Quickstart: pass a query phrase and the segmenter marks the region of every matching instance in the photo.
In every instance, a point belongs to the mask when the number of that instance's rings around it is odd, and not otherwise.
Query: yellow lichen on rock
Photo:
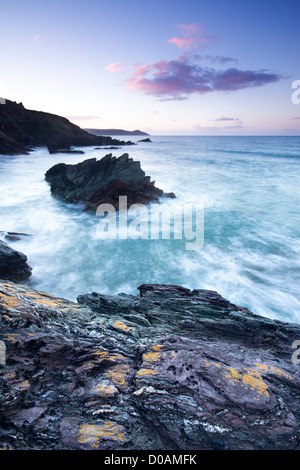
[[[4,340],[12,343],[15,343],[18,339],[19,336],[20,338],[20,334],[18,333],[6,333],[2,336],[4,338],[2,339],[6,339]]]
[[[20,390],[25,390],[30,388],[30,384],[28,380],[25,380],[21,382],[16,385],[16,387]]]
[[[143,368],[141,369],[137,372],[137,376],[139,377],[149,375],[155,375],[158,373],[152,369]]]
[[[130,372],[130,367],[126,364],[119,364],[112,367],[107,371],[105,372],[105,376],[112,381],[114,385],[120,386],[122,387],[126,387],[126,381],[127,377]]]
[[[115,362],[119,360],[122,361],[127,359],[122,355],[118,353],[109,354],[109,352],[107,351],[97,350],[92,353],[92,355],[96,356],[95,362],[104,360],[102,359],[108,359],[111,361]]]
[[[224,374],[224,377],[228,378],[232,382],[238,384],[243,387],[243,386],[250,387],[250,389],[256,392],[260,395],[265,395],[263,396],[269,397],[268,384],[264,382],[260,373],[260,372],[254,369],[250,369],[244,368],[244,371],[239,371],[233,368],[227,367],[227,373]]]
[[[125,439],[123,428],[119,425],[111,421],[107,421],[102,425],[97,425],[85,424],[80,427],[78,434],[78,442],[82,444],[88,444],[92,448],[97,448],[101,445],[101,440],[106,439],[123,442]]]
[[[145,362],[150,362],[157,361],[159,357],[160,353],[161,352],[156,352],[150,351],[142,356]]]
[[[13,309],[19,307],[25,307],[33,304],[42,305],[62,311],[68,310],[75,312],[82,308],[80,305],[65,299],[59,298],[49,294],[31,289],[29,287],[18,284],[8,283],[1,283],[0,303],[5,307]]]
[[[161,352],[162,351],[160,351],[163,346],[164,345],[155,345],[151,347],[151,348],[148,352],[143,355],[143,358],[144,362],[154,362],[158,360],[160,356]]]
[[[113,325],[114,327],[118,329],[126,332],[130,332],[134,331],[134,328],[130,327],[123,322],[116,320]]]
[[[152,346],[152,349],[155,351],[160,351],[160,349],[164,346],[162,345],[156,345]]]
[[[293,380],[291,376],[275,366],[257,363],[255,366],[263,371],[263,372],[277,374],[275,375],[283,376],[291,380]]]
[[[9,372],[5,374],[5,378],[8,380],[14,379],[16,378],[16,374],[13,370],[13,372]]]
[[[83,364],[79,367],[75,369],[78,374],[90,371],[95,367],[100,364],[105,360],[108,366],[112,363],[125,362],[126,358],[122,355],[117,353],[110,354],[108,351],[102,350],[97,350],[92,352],[92,356],[91,360]],[[129,366],[123,365],[118,366],[114,366],[110,370],[109,374],[116,376],[120,379],[121,368],[123,371],[125,373],[130,370]],[[116,367],[119,369],[114,368]]]
[[[110,354],[106,351],[102,351],[98,350],[91,353],[96,356],[98,357],[96,358],[102,359],[107,358],[109,355]]]
[[[14,295],[6,294],[2,291],[1,290],[0,297],[0,301],[3,306],[8,308],[13,309],[21,305],[21,304],[20,300],[15,297]]]

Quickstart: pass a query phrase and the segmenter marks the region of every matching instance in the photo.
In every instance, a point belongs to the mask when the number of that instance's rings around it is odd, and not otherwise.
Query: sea
[[[286,322],[300,323],[300,142],[300,137],[262,136],[253,137],[215,136],[150,136],[151,142],[137,142],[142,137],[130,136],[135,145],[110,150],[91,147],[81,148],[86,154],[49,154],[47,148],[39,148],[26,155],[0,156],[0,225],[1,237],[13,248],[26,254],[32,270],[32,277],[24,283],[41,291],[72,300],[81,294],[96,292],[111,295],[122,293],[138,295],[138,286],[147,283],[174,284],[193,289],[208,289],[216,291],[234,304],[247,308],[256,314]],[[48,169],[60,162],[74,164],[89,158],[100,159],[109,152],[118,157],[125,153],[140,163],[143,170],[164,192],[175,192],[176,199],[162,198],[160,202],[143,208],[131,208],[127,223],[132,224],[127,236],[112,236],[108,229],[110,221],[120,222],[113,213],[100,217],[95,213],[86,213],[80,206],[65,202],[52,195],[44,176]],[[15,241],[4,238],[6,232],[19,232],[29,234]],[[159,215],[155,235],[149,229],[151,213]],[[105,216],[109,217],[106,221],[106,239],[102,231]],[[176,217],[183,223],[174,230]]]

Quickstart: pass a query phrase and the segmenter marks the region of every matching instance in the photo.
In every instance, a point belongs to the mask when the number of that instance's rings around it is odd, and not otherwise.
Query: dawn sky
[[[23,103],[25,107],[62,115],[84,128],[107,128],[140,129],[154,135],[300,135],[300,104],[292,104],[292,82],[300,79],[300,2],[295,0],[253,0],[249,2],[233,0],[164,0],[145,2],[134,0],[54,0],[50,2],[38,0],[10,0],[1,4],[0,45],[0,97]]]

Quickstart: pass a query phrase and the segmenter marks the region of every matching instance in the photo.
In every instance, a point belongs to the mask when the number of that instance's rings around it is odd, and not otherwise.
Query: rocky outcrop
[[[51,185],[51,190],[52,194],[60,197],[70,202],[82,204],[86,210],[93,211],[101,204],[106,203],[111,203],[118,211],[119,201],[119,195],[127,196],[127,206],[137,203],[144,204],[154,201],[158,201],[160,197],[175,197],[174,193],[164,193],[161,189],[156,188],[154,184],[141,168],[139,162],[132,159],[126,152],[121,157],[117,158],[109,154],[100,160],[93,158],[89,159],[77,164],[73,165],[61,163],[55,165],[46,172],[45,178]]]
[[[34,147],[47,146],[50,153],[69,150],[73,146],[121,145],[130,145],[131,142],[120,141],[107,136],[98,136],[91,134],[72,123],[66,118],[49,113],[31,110],[27,110],[22,103],[16,103],[6,99],[5,104],[0,104],[0,154],[6,154],[10,155],[27,153]]]
[[[26,255],[9,247],[6,243],[0,240],[0,279],[10,280],[16,282],[27,280],[31,275],[32,268],[28,264]],[[16,235],[15,239],[20,238]]]
[[[72,449],[129,450],[266,449],[300,449],[299,430],[300,368],[292,362],[293,342],[300,339],[300,326],[263,318],[229,302],[216,292],[204,290],[189,290],[183,287],[162,285],[143,285],[139,287],[140,296],[122,294],[113,296],[91,293],[79,296],[76,303],[8,282],[0,282],[0,343],[1,347],[0,388],[1,426],[0,447],[11,449]]]
[[[50,146],[48,146],[48,150],[50,154],[62,153],[73,154],[84,154],[85,152],[81,150],[75,150],[70,148],[68,149],[63,149],[53,148]]]

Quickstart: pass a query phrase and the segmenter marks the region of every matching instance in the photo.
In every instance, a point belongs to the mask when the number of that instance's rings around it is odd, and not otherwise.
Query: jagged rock
[[[25,280],[29,278],[31,274],[32,269],[27,263],[27,256],[24,254],[11,248],[4,242],[0,239],[0,279],[3,279],[17,282]]]
[[[255,315],[244,308],[232,304],[216,292],[204,290],[189,290],[183,287],[160,285],[143,285],[139,287],[140,295],[125,295],[110,296],[95,292],[79,296],[76,303],[9,282],[0,282],[0,343],[3,350],[0,371],[0,394],[1,420],[0,448],[49,450],[54,449],[194,450],[199,449],[300,449],[299,436],[299,421],[300,377],[299,366],[292,362],[293,342],[300,339],[300,326],[277,321]]]
[[[129,206],[135,203],[147,204],[152,201],[157,201],[161,197],[175,197],[174,193],[164,193],[161,189],[156,188],[154,184],[141,168],[139,162],[132,159],[126,152],[121,157],[117,158],[109,154],[99,160],[92,158],[77,164],[73,165],[62,163],[55,165],[46,172],[45,178],[51,185],[51,192],[55,195],[61,197],[70,202],[83,204],[86,210],[94,211],[101,203],[109,203],[115,206],[118,211],[119,200],[119,196],[127,196],[127,205]]]

